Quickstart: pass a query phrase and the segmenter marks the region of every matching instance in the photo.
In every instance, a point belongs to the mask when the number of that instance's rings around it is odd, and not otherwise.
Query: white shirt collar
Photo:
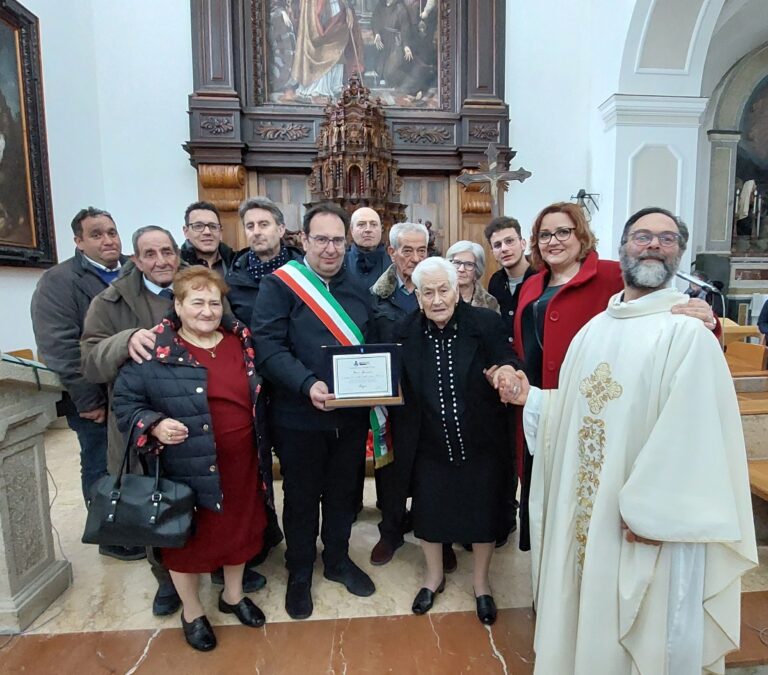
[[[88,263],[101,270],[109,272],[113,272],[121,268],[121,264],[119,260],[118,260],[114,268],[109,268],[91,259],[83,253],[83,257],[88,261]]]
[[[154,283],[142,275],[142,279],[145,287],[151,292],[156,295],[159,295],[164,288]],[[165,288],[172,290],[170,286]]]

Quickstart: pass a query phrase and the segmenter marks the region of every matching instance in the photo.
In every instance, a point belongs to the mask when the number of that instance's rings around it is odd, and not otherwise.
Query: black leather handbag
[[[125,453],[119,474],[103,476],[91,488],[85,529],[82,539],[82,543],[131,547],[144,546],[174,548],[184,547],[192,531],[195,499],[194,491],[188,485],[161,477],[159,456],[155,462],[155,475],[138,475],[129,473],[129,460],[130,446]]]

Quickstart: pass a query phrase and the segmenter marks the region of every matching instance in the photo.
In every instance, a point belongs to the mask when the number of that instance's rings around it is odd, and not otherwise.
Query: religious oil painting
[[[329,97],[337,97],[353,72],[362,74],[365,85],[387,106],[423,109],[439,109],[438,53],[441,0],[268,0],[267,57],[267,84],[269,103],[325,105]]]
[[[0,265],[50,266],[56,262],[44,126],[37,18],[18,3],[8,0],[0,5]]]

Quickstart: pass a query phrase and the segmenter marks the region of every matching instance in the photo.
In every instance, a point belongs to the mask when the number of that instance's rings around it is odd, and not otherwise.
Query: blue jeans
[[[99,423],[81,417],[77,414],[67,415],[68,425],[77,435],[81,450],[80,454],[81,474],[81,483],[83,495],[87,502],[90,487],[97,480],[108,473],[107,468],[107,423]]]

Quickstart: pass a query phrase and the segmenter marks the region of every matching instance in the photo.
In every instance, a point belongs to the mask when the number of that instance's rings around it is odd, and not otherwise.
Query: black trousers
[[[411,488],[414,458],[411,452],[395,447],[394,452],[394,461],[376,471],[378,478],[378,498],[380,505],[382,517],[379,527],[381,537],[391,545],[396,546],[403,538],[403,521],[405,516],[408,496],[411,496]]]
[[[316,541],[319,531],[323,544],[323,561],[326,566],[334,566],[347,558],[350,533],[356,510],[357,488],[360,468],[365,459],[365,442],[368,430],[366,423],[357,423],[346,427],[330,431],[312,431],[273,427],[275,445],[282,468],[284,497],[283,514],[283,527],[286,540],[286,566],[291,574],[311,574],[316,555]],[[322,529],[319,524],[322,503]]]

